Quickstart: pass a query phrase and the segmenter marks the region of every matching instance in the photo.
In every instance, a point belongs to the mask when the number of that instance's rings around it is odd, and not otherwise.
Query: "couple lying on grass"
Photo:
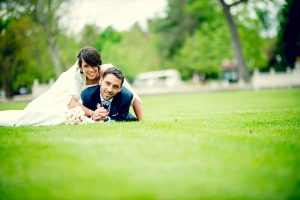
[[[129,85],[121,71],[110,64],[102,64],[101,57],[98,51],[94,48],[88,47],[81,50],[78,55],[76,63],[68,70],[60,75],[56,82],[51,87],[51,88],[28,104],[24,110],[16,110],[0,111],[0,126],[50,125],[54,125],[66,123],[67,124],[88,123],[112,121],[127,121],[142,120],[142,114],[141,99]],[[136,117],[129,113],[130,106],[132,104]]]

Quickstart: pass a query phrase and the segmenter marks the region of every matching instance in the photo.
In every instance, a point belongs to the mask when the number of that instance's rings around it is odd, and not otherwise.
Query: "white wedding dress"
[[[68,108],[68,105],[72,97],[80,101],[80,94],[87,86],[85,81],[86,79],[84,75],[80,73],[77,61],[71,68],[61,74],[54,84],[44,93],[32,101],[26,106],[24,110],[14,110],[0,111],[0,126],[28,126],[55,125],[64,123],[65,119],[65,114]],[[135,92],[130,86],[125,79],[123,86],[130,90],[133,94],[135,99],[139,100],[141,103],[141,100]],[[107,68],[113,66],[110,64],[104,64],[103,67]]]

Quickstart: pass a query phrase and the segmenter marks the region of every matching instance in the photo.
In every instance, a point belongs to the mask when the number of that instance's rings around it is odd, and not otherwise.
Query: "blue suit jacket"
[[[112,120],[119,121],[134,121],[138,120],[129,112],[129,110],[133,96],[133,95],[128,89],[124,88],[122,88],[120,92],[116,95],[114,96],[112,101],[111,104],[109,116]],[[82,91],[81,96],[82,101],[84,106],[92,110],[96,110],[97,108],[97,103],[101,104],[100,91],[100,85],[95,86],[89,87]]]

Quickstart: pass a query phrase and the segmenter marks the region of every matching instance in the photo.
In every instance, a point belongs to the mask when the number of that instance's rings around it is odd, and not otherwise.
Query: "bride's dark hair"
[[[88,65],[92,66],[96,66],[101,67],[99,66],[103,63],[102,62],[100,54],[95,48],[91,47],[88,47],[81,49],[77,56],[78,60],[78,63],[81,70],[82,66],[82,58]]]

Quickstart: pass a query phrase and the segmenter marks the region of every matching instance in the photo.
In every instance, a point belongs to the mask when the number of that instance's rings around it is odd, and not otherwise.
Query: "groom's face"
[[[121,79],[112,74],[107,74],[104,78],[101,84],[100,92],[102,96],[105,100],[108,100],[114,97],[117,93],[121,91],[122,83]]]

